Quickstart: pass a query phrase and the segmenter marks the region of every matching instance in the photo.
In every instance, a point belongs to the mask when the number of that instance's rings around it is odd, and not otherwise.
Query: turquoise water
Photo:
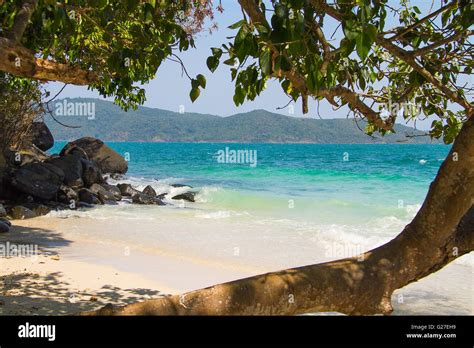
[[[98,247],[92,254],[87,253],[88,247],[72,246],[66,256],[112,265],[120,270],[140,274],[180,293],[256,274],[355,256],[387,242],[400,233],[416,214],[449,148],[443,145],[320,145],[238,144],[127,143],[109,143],[116,151],[129,158],[129,173],[119,181],[131,183],[140,190],[151,184],[158,193],[171,192],[166,198],[167,206],[145,206],[123,203],[73,211],[54,212],[49,215],[61,217],[55,221],[66,238]],[[472,314],[472,255],[466,255],[436,274],[398,291],[392,299],[396,314]],[[227,148],[237,150],[256,150],[258,163],[254,168],[248,163],[219,163],[219,151]],[[196,202],[182,204],[170,198],[190,188],[172,188],[173,183],[190,184],[198,193]],[[396,301],[399,292],[406,299],[402,305]],[[58,143],[52,152],[58,152],[65,143]],[[131,253],[124,256],[124,250]]]
[[[129,158],[129,171],[126,175],[139,183],[150,181],[156,183],[186,183],[201,191],[201,201],[206,202],[209,209],[243,211],[253,214],[322,222],[357,223],[369,218],[389,216],[404,218],[412,215],[423,201],[430,183],[450,149],[446,145],[419,145],[397,144],[365,145],[274,144],[206,144],[174,143],[108,143],[118,152]],[[231,150],[256,150],[257,158],[256,167],[247,163],[218,163],[218,152],[227,147]],[[58,143],[52,152],[58,152],[65,143]]]

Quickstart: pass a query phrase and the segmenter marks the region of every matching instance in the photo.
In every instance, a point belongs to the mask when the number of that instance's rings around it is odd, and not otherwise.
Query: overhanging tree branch
[[[0,70],[16,76],[46,81],[58,81],[70,84],[81,85],[92,85],[98,81],[98,77],[94,72],[86,70],[67,64],[58,63],[53,61],[35,57],[34,53],[11,40],[0,37]]]

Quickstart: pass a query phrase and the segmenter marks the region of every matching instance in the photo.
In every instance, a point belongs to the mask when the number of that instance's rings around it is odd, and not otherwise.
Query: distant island
[[[383,137],[379,134],[369,136],[363,132],[365,121],[356,123],[354,119],[321,119],[292,117],[263,110],[257,110],[225,117],[206,114],[173,112],[166,110],[143,107],[126,112],[111,102],[95,99],[79,98],[56,100],[50,107],[55,119],[64,124],[80,128],[64,127],[47,114],[45,120],[56,140],[71,140],[86,136],[92,136],[107,141],[142,142],[201,142],[246,143],[315,143],[319,144],[340,143],[355,144],[378,143],[440,143],[427,136],[422,136],[424,132],[399,124],[395,125],[395,133]]]

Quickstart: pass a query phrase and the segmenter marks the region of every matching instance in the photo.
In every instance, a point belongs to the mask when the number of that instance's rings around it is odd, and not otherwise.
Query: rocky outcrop
[[[36,216],[41,216],[46,215],[51,212],[52,209],[50,207],[43,204],[35,203],[26,203],[22,205],[26,208],[27,208],[32,211],[35,215]]]
[[[61,169],[50,163],[37,162],[35,163],[29,163],[21,167],[14,171],[10,180],[11,185],[19,191],[43,200],[53,200],[55,197],[65,177],[64,171]]]
[[[128,164],[122,156],[98,139],[91,137],[85,137],[69,143],[61,150],[61,155],[64,155],[75,152],[85,153],[88,159],[95,161],[103,173],[117,173],[122,174],[127,172],[128,168]]]
[[[156,204],[156,198],[152,196],[149,196],[140,192],[136,192],[132,197],[132,199],[133,203],[147,205]]]
[[[89,187],[96,183],[101,184],[105,183],[102,172],[96,163],[92,161],[85,158],[81,158],[82,170],[82,177],[85,187]]]
[[[102,203],[96,194],[90,190],[85,188],[83,188],[78,191],[79,201],[87,204],[94,205],[102,204]]]
[[[29,131],[29,135],[31,138],[31,143],[41,150],[46,151],[50,149],[54,146],[54,139],[52,134],[44,122],[34,122],[31,126]]]
[[[186,192],[181,194],[172,197],[173,200],[182,200],[190,202],[195,202],[195,192]]]
[[[64,185],[61,185],[58,191],[57,197],[57,201],[64,204],[69,205],[71,209],[75,209],[77,206],[78,201],[79,203],[79,197],[77,192],[72,188],[68,186],[63,184]]]
[[[76,154],[69,154],[64,156],[58,157],[54,157],[48,160],[44,163],[49,163],[61,169],[65,174],[64,178],[63,183],[72,188],[76,189],[80,188],[84,186],[83,175],[83,166],[81,161],[82,159],[80,155]]]
[[[129,184],[124,183],[122,184],[118,184],[117,186],[121,192],[122,196],[133,197],[136,193],[140,193],[141,192],[134,188]]]
[[[143,189],[142,193],[149,196],[156,197],[157,195],[156,191],[149,185],[147,186]]]
[[[97,195],[102,204],[116,204],[116,199],[113,193],[109,191],[102,186],[98,184],[94,184],[90,187],[90,191]]]
[[[9,212],[9,216],[14,220],[22,220],[36,217],[36,215],[33,211],[23,206],[19,205],[11,208]]]
[[[107,184],[102,184],[101,186],[105,188],[108,191],[113,194],[116,201],[120,201],[122,198],[121,190],[116,186]]]

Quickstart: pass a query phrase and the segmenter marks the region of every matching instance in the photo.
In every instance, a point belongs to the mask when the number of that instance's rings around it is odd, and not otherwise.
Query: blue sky
[[[234,31],[227,29],[229,25],[241,19],[242,15],[240,7],[235,0],[221,0],[225,10],[222,14],[216,13],[215,21],[220,28],[211,34],[201,33],[196,39],[197,48],[180,54],[191,76],[201,73],[205,75],[207,80],[207,87],[202,92],[200,97],[193,103],[189,100],[190,83],[188,77],[182,76],[180,64],[169,61],[164,62],[158,71],[156,78],[145,86],[147,100],[144,105],[148,107],[179,111],[180,105],[184,106],[186,112],[197,112],[225,116],[257,109],[262,109],[287,115],[302,117],[318,117],[316,102],[310,101],[309,115],[302,116],[300,102],[293,105],[294,114],[290,115],[291,109],[276,110],[277,108],[286,105],[289,100],[276,81],[268,81],[266,90],[252,102],[246,102],[240,107],[235,106],[232,99],[234,89],[230,74],[229,67],[221,64],[216,72],[211,73],[206,66],[206,59],[210,54],[210,47],[218,47],[227,41],[225,37],[235,35]],[[84,97],[101,98],[97,92],[88,90],[87,87],[68,85],[59,97]],[[333,110],[331,105],[322,100],[319,109],[319,113],[322,118],[343,118],[347,116],[348,109],[344,107],[338,110]],[[411,3],[417,5],[423,10],[429,8],[431,1],[425,0],[416,0]],[[46,86],[54,95],[64,85],[59,83],[50,83]],[[424,129],[430,126],[431,121],[417,122],[417,128]],[[398,21],[393,21],[387,25],[396,25]],[[399,1],[390,1],[395,5],[399,5]]]

